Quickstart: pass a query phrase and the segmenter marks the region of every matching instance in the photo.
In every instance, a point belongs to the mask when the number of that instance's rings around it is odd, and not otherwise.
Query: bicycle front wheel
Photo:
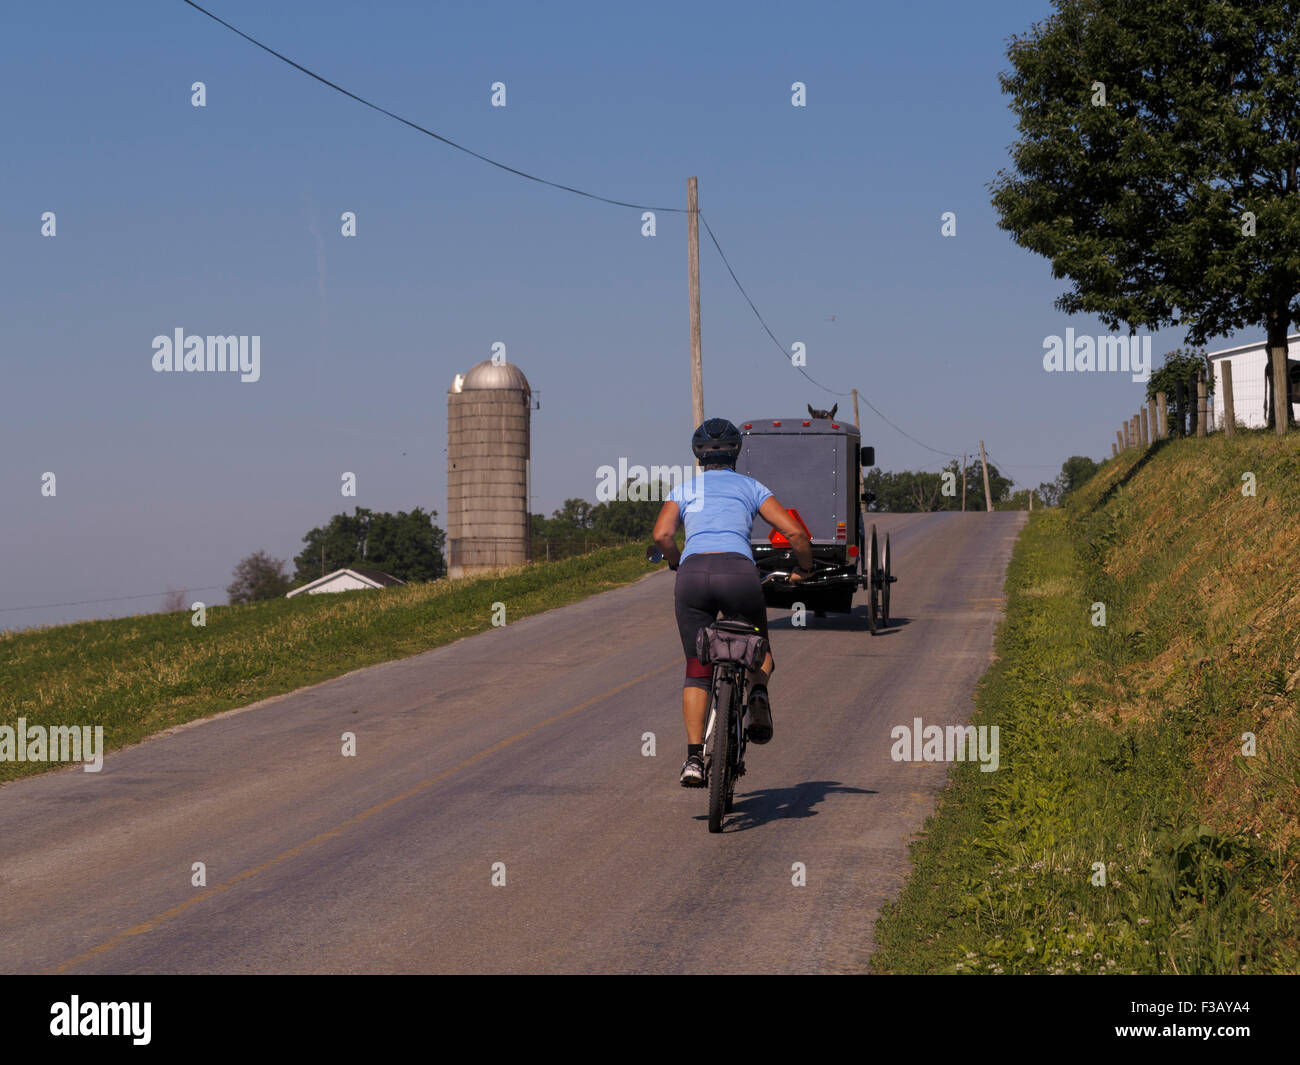
[[[708,828],[711,833],[721,832],[731,774],[732,708],[732,685],[730,679],[720,679],[715,687],[715,716],[710,741],[711,766],[709,776],[709,799]]]

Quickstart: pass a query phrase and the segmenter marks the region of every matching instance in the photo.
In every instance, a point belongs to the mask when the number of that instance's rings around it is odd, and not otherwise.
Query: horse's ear
[[[832,408],[828,416],[833,419],[835,415],[838,408],[837,402]]]
[[[811,417],[816,417],[816,411],[810,406],[812,405],[807,405],[808,411]]]

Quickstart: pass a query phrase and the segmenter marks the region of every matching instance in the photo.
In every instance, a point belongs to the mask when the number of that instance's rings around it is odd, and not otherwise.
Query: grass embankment
[[[956,764],[951,786],[913,851],[914,871],[900,899],[881,918],[873,967],[881,972],[1192,973],[1295,972],[1300,963],[1300,528],[1300,436],[1242,432],[1234,439],[1179,440],[1112,460],[1061,509],[1035,513],[1020,539],[1007,578],[1007,614],[997,637],[997,658],[978,688],[976,723],[1000,726],[1001,770],[981,774],[976,763]],[[1256,476],[1257,496],[1241,493],[1246,472]],[[1093,603],[1105,604],[1105,626],[1093,626]],[[1243,755],[1246,732],[1254,735],[1255,754]]]
[[[415,654],[491,628],[494,602],[504,603],[507,623],[631,582],[650,572],[640,545],[603,548],[586,555],[502,571],[502,575],[364,591],[285,598],[245,605],[208,607],[205,627],[193,626],[190,612],[145,615],[0,634],[0,724],[16,728],[20,716],[31,726],[103,725],[106,750],[128,745],[163,729],[337,676],[361,667]],[[0,782],[50,769],[51,763],[0,761]]]

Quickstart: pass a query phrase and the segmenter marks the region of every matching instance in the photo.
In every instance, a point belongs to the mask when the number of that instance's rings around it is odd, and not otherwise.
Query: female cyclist
[[[813,571],[810,537],[764,485],[734,471],[742,440],[739,429],[727,419],[706,420],[693,434],[692,449],[702,470],[694,479],[671,490],[652,531],[655,543],[676,573],[675,612],[686,663],[682,704],[687,740],[687,757],[679,778],[683,787],[704,786],[703,742],[712,669],[701,664],[696,654],[696,633],[722,615],[746,618],[768,636],[765,602],[750,547],[750,533],[757,514],[788,538],[800,567],[788,579],[797,583]],[[759,669],[751,671],[747,738],[756,745],[770,742],[773,728],[767,683],[774,666],[770,651]],[[676,530],[683,521],[686,529],[685,549],[679,553],[675,541]]]

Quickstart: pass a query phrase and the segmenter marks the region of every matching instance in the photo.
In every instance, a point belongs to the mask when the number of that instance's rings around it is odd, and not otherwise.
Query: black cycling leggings
[[[757,570],[752,559],[738,552],[692,554],[679,564],[675,586],[675,613],[686,661],[686,686],[708,689],[712,669],[701,665],[696,654],[697,633],[721,615],[743,618],[757,626],[764,637],[768,636],[766,608]]]

